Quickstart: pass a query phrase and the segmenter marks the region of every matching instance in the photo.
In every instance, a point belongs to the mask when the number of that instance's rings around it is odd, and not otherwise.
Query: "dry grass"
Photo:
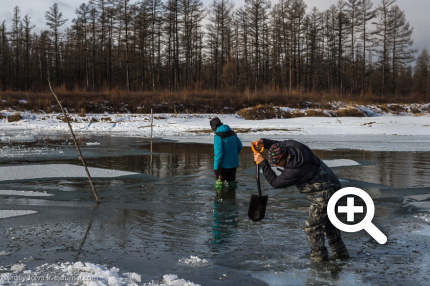
[[[306,112],[307,116],[316,117],[329,117],[329,115],[323,111],[322,110],[308,109],[306,111],[305,109],[305,114]]]
[[[144,92],[132,92],[128,93],[120,90],[112,90],[104,92],[69,91],[59,90],[55,92],[65,108],[70,112],[83,114],[88,113],[116,112],[149,113],[151,109],[158,113],[233,113],[247,107],[262,105],[288,106],[298,108],[321,108],[329,105],[330,96],[326,95],[300,95],[296,93],[289,95],[284,92],[268,92],[264,93],[242,92],[220,92],[209,90],[180,91],[172,93],[168,91]],[[48,113],[59,110],[57,103],[51,92],[37,93],[4,91],[0,93],[0,98],[5,101],[0,101],[0,110],[9,108],[20,111],[28,110],[34,112],[44,111]]]
[[[128,93],[121,90],[113,90],[97,92],[89,92],[77,90],[68,91],[59,87],[56,92],[64,107],[69,112],[78,114],[83,117],[88,113],[101,113],[105,112],[114,113],[150,113],[152,108],[155,113],[215,113],[226,114],[238,112],[242,117],[251,119],[282,118],[291,118],[305,116],[358,116],[365,116],[359,109],[353,108],[354,104],[367,105],[374,105],[383,111],[397,114],[410,111],[403,103],[423,102],[417,96],[403,97],[378,97],[369,94],[361,97],[345,98],[336,93],[312,93],[302,94],[294,89],[291,95],[282,91],[252,92],[248,91],[242,92],[220,92],[209,90],[187,90],[175,92],[164,91],[148,92],[132,92]],[[60,110],[51,92],[38,93],[3,91],[0,94],[0,110],[10,109],[18,111],[45,112],[49,113]],[[291,112],[283,110],[275,106],[289,107],[296,110]],[[410,110],[415,113],[421,113],[421,109],[417,107]]]
[[[258,120],[270,118],[286,118],[287,113],[279,109],[269,105],[258,105],[258,106],[251,108],[246,108],[239,111],[238,110],[238,115],[246,119],[254,119]]]
[[[341,108],[335,111],[333,111],[334,116],[339,117],[362,117],[366,115],[361,111],[354,107],[347,107],[345,108]]]
[[[10,115],[7,117],[8,121],[9,122],[13,122],[20,121],[22,118],[21,114],[17,113]]]
[[[402,105],[396,104],[388,104],[387,107],[390,111],[391,113],[398,114],[408,112],[408,108]]]
[[[246,119],[260,120],[263,119],[286,118],[292,118],[305,116],[320,117],[361,117],[370,116],[374,113],[382,113],[381,112],[396,114],[407,113],[418,114],[425,114],[430,110],[429,105],[419,105],[411,104],[413,105],[399,104],[385,104],[371,105],[364,109],[357,106],[337,103],[339,104],[332,104],[329,110],[328,106],[325,110],[319,109],[307,109],[303,111],[299,109],[282,110],[278,107],[270,105],[261,105],[254,107],[242,109],[237,114]]]

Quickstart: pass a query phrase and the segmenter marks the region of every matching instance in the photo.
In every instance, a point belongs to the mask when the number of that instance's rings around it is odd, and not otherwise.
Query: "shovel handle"
[[[257,164],[257,174],[256,179],[257,183],[258,195],[261,196],[262,196],[260,182],[260,166],[261,165]]]
[[[264,147],[263,145],[260,149],[256,149],[258,148],[252,143],[251,144],[251,148],[253,152],[255,152],[259,153],[263,152],[264,148]]]

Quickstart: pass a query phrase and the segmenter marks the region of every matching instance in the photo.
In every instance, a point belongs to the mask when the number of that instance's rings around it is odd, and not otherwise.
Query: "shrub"
[[[21,120],[22,118],[21,114],[17,113],[13,114],[7,117],[9,123],[10,122],[15,122]]]
[[[287,112],[281,110],[270,105],[257,105],[257,106],[249,108],[242,109],[238,111],[238,115],[248,120],[261,120],[265,119],[282,118],[286,118],[290,117]]]
[[[347,107],[345,108],[340,108],[340,109],[333,112],[334,114],[334,116],[341,117],[362,117],[366,115],[361,111],[354,107]]]
[[[323,111],[321,110],[311,109],[307,109],[306,111],[305,109],[305,114],[306,112],[307,116],[314,117],[329,117],[329,115]]]
[[[396,104],[388,104],[387,107],[389,110],[391,112],[395,114],[403,113],[404,112],[408,112],[408,109],[404,106]]]
[[[299,110],[294,110],[291,114],[290,112],[290,116],[287,118],[291,118],[304,117],[308,115],[306,113]]]

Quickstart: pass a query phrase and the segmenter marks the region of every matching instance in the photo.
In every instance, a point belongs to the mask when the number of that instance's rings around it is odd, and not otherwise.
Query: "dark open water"
[[[430,152],[375,152],[346,150],[314,151],[324,160],[349,159],[359,162],[359,166],[332,168],[342,181],[342,185],[358,187],[368,191],[375,201],[376,211],[374,222],[388,237],[387,245],[379,245],[364,230],[357,233],[342,233],[352,258],[346,261],[333,260],[325,264],[312,263],[309,258],[310,251],[303,229],[308,203],[307,199],[294,188],[272,190],[263,177],[262,182],[263,193],[270,195],[266,217],[262,222],[253,223],[246,217],[250,196],[256,193],[255,168],[250,148],[242,149],[237,177],[240,186],[235,193],[218,197],[214,191],[213,160],[213,147],[209,144],[182,144],[166,141],[154,142],[154,155],[150,155],[148,142],[143,139],[93,136],[81,138],[82,150],[89,166],[135,172],[142,174],[120,178],[93,179],[102,202],[98,207],[94,202],[87,178],[22,180],[0,182],[0,190],[15,190],[44,192],[55,195],[50,197],[23,197],[11,195],[0,195],[0,209],[35,210],[37,214],[0,219],[0,251],[10,252],[10,256],[0,256],[0,265],[5,266],[18,262],[34,267],[47,263],[83,261],[117,267],[124,272],[135,272],[142,275],[142,282],[161,279],[163,275],[171,273],[201,285],[384,285],[426,285],[429,278],[430,206]],[[66,137],[39,137],[36,141],[24,143],[1,143],[0,148],[0,167],[39,164],[80,164],[74,146],[66,144]],[[201,265],[185,264],[179,260],[195,256],[208,261]],[[85,146],[84,142],[97,142],[101,145]]]

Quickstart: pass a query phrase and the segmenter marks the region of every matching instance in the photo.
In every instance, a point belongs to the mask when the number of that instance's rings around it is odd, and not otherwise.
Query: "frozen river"
[[[175,285],[183,280],[202,285],[425,285],[429,281],[430,210],[430,152],[426,149],[429,137],[402,137],[378,145],[391,148],[375,148],[371,151],[356,146],[377,145],[366,139],[358,143],[352,140],[349,149],[331,145],[332,138],[320,136],[298,138],[316,149],[316,154],[330,165],[341,180],[343,187],[351,186],[365,189],[374,199],[376,208],[374,224],[388,236],[388,242],[381,246],[364,231],[342,234],[352,257],[347,261],[332,260],[325,264],[312,263],[309,258],[310,251],[304,231],[304,225],[308,203],[307,199],[294,188],[273,190],[263,178],[262,183],[263,193],[270,195],[265,219],[257,224],[247,219],[247,209],[251,195],[256,193],[255,164],[248,143],[241,153],[237,178],[239,183],[236,193],[217,196],[214,189],[213,165],[213,148],[211,144],[179,143],[169,139],[154,142],[152,157],[149,151],[149,141],[141,138],[90,135],[78,138],[102,203],[96,206],[83,168],[76,168],[79,164],[77,153],[65,136],[33,136],[19,142],[4,139],[0,147],[0,282],[14,284],[11,280],[14,275],[37,274],[41,276],[49,273],[75,275],[87,271],[98,277],[100,283],[107,285],[113,277],[118,285],[141,284],[145,283]],[[406,139],[421,147],[408,152]],[[406,147],[395,151],[395,144]],[[79,263],[94,263],[82,268]],[[46,281],[38,285],[56,285]],[[105,267],[107,272],[100,274]]]

